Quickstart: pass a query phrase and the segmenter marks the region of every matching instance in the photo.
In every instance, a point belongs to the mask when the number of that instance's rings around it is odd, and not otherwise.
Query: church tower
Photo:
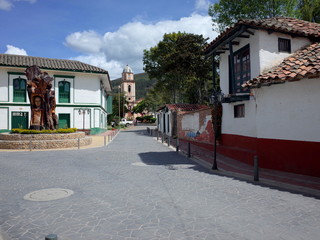
[[[126,100],[128,102],[128,106],[129,111],[131,111],[135,104],[135,86],[134,75],[132,70],[127,64],[123,70],[122,74],[121,91],[122,92],[125,94]]]

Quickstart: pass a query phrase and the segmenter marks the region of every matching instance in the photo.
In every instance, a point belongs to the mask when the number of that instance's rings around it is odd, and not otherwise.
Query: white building
[[[52,88],[55,90],[56,102],[56,114],[58,115],[60,128],[73,127],[80,129],[103,128],[107,127],[107,116],[112,112],[112,107],[111,86],[109,76],[107,71],[100,68],[77,61],[43,58],[37,57],[0,54],[0,130],[9,130],[13,128],[28,128],[30,121],[30,105],[26,90],[26,83],[27,79],[24,72],[27,66],[37,65],[42,71],[46,71],[54,79]]]
[[[316,176],[320,177],[320,33],[320,24],[308,22],[292,18],[271,18],[262,20],[241,20],[216,38],[206,49],[207,54],[213,56],[220,55],[220,85],[222,92],[227,94],[223,104],[222,129],[222,135],[219,148],[220,153],[251,164],[254,155],[258,155],[261,167]]]

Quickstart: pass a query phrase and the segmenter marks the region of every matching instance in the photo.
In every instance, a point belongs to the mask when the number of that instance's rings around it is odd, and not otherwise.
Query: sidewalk
[[[273,170],[269,169],[259,168],[259,181],[254,181],[254,171],[253,166],[241,162],[219,154],[217,154],[217,162],[218,170],[212,170],[214,173],[237,178],[253,183],[267,186],[279,189],[314,197],[320,199],[320,178]],[[214,152],[191,144],[191,159],[197,162],[201,165],[211,170],[213,164]],[[188,144],[184,141],[179,141],[179,149],[181,153],[187,156],[188,148]],[[171,147],[176,148],[176,140],[171,139],[170,144]],[[161,138],[159,138],[158,142],[162,142]],[[163,143],[167,145],[167,140]]]

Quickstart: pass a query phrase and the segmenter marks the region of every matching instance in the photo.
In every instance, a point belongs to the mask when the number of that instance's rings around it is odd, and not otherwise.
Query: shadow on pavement
[[[139,156],[141,160],[144,164],[151,165],[162,165],[166,167],[170,170],[178,170],[181,165],[186,169],[191,169],[196,171],[203,172],[210,174],[212,174],[212,172],[208,169],[198,164],[179,154],[173,151],[168,151],[170,152],[151,152],[139,153]]]
[[[169,170],[179,170],[180,166],[183,166],[184,169],[188,169],[196,171],[228,178],[235,180],[262,187],[264,187],[276,190],[288,192],[295,194],[300,194],[307,197],[312,197],[320,200],[320,196],[315,192],[311,193],[309,192],[305,192],[301,189],[297,188],[291,188],[286,185],[279,183],[261,182],[263,181],[256,182],[245,177],[237,176],[233,176],[225,172],[213,171],[195,162],[188,159],[188,158],[173,151],[169,152],[151,152],[139,153],[139,157],[144,164],[151,165],[161,165],[165,167]]]

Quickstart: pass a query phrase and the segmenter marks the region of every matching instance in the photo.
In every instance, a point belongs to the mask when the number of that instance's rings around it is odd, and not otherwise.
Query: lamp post
[[[118,89],[118,99],[119,97],[118,102],[119,116],[119,122],[121,120],[120,111],[120,97],[121,91],[121,87],[119,84]]]
[[[213,163],[212,170],[216,170],[218,169],[216,156],[217,144],[217,139],[218,133],[217,135],[218,126],[217,128],[218,112],[218,105],[222,103],[224,94],[222,93],[220,89],[214,89],[212,94],[209,99],[211,104],[215,105],[214,106],[214,159]]]
[[[80,108],[78,111],[79,115],[81,115],[82,113],[83,117],[83,131],[85,128],[85,115],[87,112],[88,116],[91,112],[91,109],[89,108]]]

